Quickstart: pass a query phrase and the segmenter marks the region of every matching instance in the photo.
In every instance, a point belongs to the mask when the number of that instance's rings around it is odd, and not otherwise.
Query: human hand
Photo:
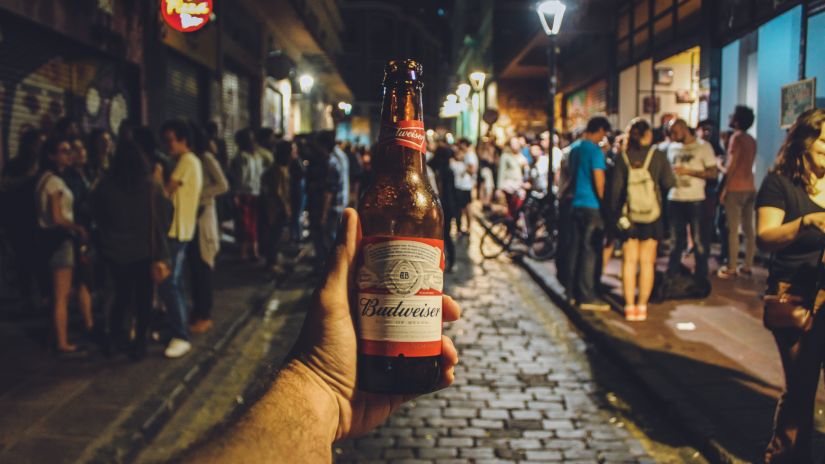
[[[808,226],[813,227],[817,229],[821,232],[825,233],[825,212],[820,212],[816,213],[812,213],[804,215],[801,220],[801,226],[804,227]]]
[[[673,169],[674,174],[679,175],[692,175],[692,170],[682,166],[674,166]]]
[[[338,439],[363,434],[382,423],[405,402],[418,395],[388,395],[362,392],[356,389],[357,338],[350,305],[355,256],[360,236],[360,225],[356,211],[347,208],[342,216],[334,257],[330,264],[326,280],[317,292],[296,346],[296,358],[287,366],[325,396],[317,401],[330,401],[335,407],[319,409],[337,409],[337,417],[333,417],[331,435]],[[449,386],[454,381],[454,369],[458,361],[457,351],[449,337],[442,336],[442,371],[439,389]],[[443,321],[448,322],[457,320],[460,315],[460,307],[451,297],[443,296]]]

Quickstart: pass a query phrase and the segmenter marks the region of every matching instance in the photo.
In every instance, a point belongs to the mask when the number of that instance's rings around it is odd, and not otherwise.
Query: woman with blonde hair
[[[633,119],[626,130],[624,142],[613,173],[610,210],[619,218],[617,227],[624,236],[622,272],[623,288],[625,303],[625,316],[628,321],[642,321],[647,319],[647,305],[653,288],[655,264],[658,242],[663,236],[662,198],[676,182],[665,152],[653,144],[653,132],[649,122],[641,118]]]

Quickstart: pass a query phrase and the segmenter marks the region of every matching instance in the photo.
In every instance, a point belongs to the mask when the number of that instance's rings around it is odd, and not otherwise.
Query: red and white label
[[[366,355],[420,357],[441,355],[443,268],[443,240],[408,237],[368,236],[363,239],[357,276],[357,301],[359,352]]]
[[[414,149],[424,153],[426,152],[426,134],[423,121],[411,120],[399,121],[395,124],[383,124],[379,138],[379,144],[387,144],[385,143],[395,144]]]

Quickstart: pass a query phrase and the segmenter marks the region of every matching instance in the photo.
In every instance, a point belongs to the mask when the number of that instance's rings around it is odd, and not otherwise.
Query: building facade
[[[343,27],[335,0],[315,1],[289,0],[267,1],[260,0],[216,1],[210,22],[195,32],[181,33],[166,25],[161,14],[160,0],[137,1],[119,0],[33,0],[25,2],[0,0],[0,152],[0,163],[17,155],[18,136],[30,126],[49,130],[60,117],[68,116],[78,122],[83,130],[104,129],[116,135],[122,122],[127,120],[157,128],[168,118],[186,118],[202,124],[211,120],[218,122],[232,152],[234,131],[244,127],[269,127],[286,135],[333,128],[332,109],[339,101],[350,101],[353,95],[339,74],[337,64],[341,51],[340,35]],[[314,76],[314,88],[302,93],[296,81],[302,74]]]
[[[362,0],[344,0],[341,4],[341,12],[346,28],[343,33],[342,71],[346,82],[351,85],[354,96],[352,116],[346,137],[367,145],[377,139],[381,107],[381,86],[385,64],[392,59],[414,59],[423,64],[423,104],[425,124],[429,128],[436,124],[441,95],[440,84],[445,81],[449,56],[448,51],[444,50],[442,32],[446,30],[446,11],[439,17],[439,9],[419,2]]]
[[[702,120],[711,120],[722,130],[727,129],[728,117],[738,103],[754,108],[757,120],[751,131],[760,144],[755,169],[759,181],[774,160],[784,138],[788,118],[794,119],[781,104],[782,88],[802,80],[815,79],[815,105],[825,106],[825,67],[823,37],[825,33],[825,0],[782,0],[751,2],[732,0],[591,0],[579,2],[564,2],[568,5],[557,41],[559,90],[554,105],[556,130],[571,131],[582,128],[591,115],[606,115],[617,128],[623,128],[635,117],[647,117],[656,128],[664,121],[678,116],[693,125]],[[493,1],[491,26],[467,32],[474,43],[483,43],[490,36],[493,44],[488,53],[476,54],[472,48],[459,46],[454,74],[459,80],[466,72],[460,64],[480,58],[478,66],[489,70],[488,91],[495,96],[486,103],[498,111],[498,121],[488,130],[501,141],[514,133],[535,133],[546,128],[547,94],[547,41],[531,2]],[[458,0],[456,15],[469,15],[484,2],[477,0]],[[462,135],[469,135],[456,120],[451,124]]]

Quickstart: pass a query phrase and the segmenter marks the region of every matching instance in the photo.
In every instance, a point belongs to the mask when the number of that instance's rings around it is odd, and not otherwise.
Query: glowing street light
[[[465,83],[461,83],[458,87],[456,91],[456,95],[461,99],[464,100],[469,96],[471,89],[469,85]]]
[[[302,93],[306,94],[310,92],[314,84],[314,77],[308,74],[304,74],[299,77],[299,84]]]
[[[480,71],[476,71],[469,74],[469,79],[475,91],[479,92],[483,89],[486,77],[485,73]]]
[[[351,113],[352,109],[352,104],[345,102],[339,102],[338,104],[338,108],[343,111],[345,115],[349,115]]]
[[[566,7],[560,0],[548,0],[540,3],[537,7],[537,12],[540,18],[543,29],[548,36],[552,36],[558,34]]]

